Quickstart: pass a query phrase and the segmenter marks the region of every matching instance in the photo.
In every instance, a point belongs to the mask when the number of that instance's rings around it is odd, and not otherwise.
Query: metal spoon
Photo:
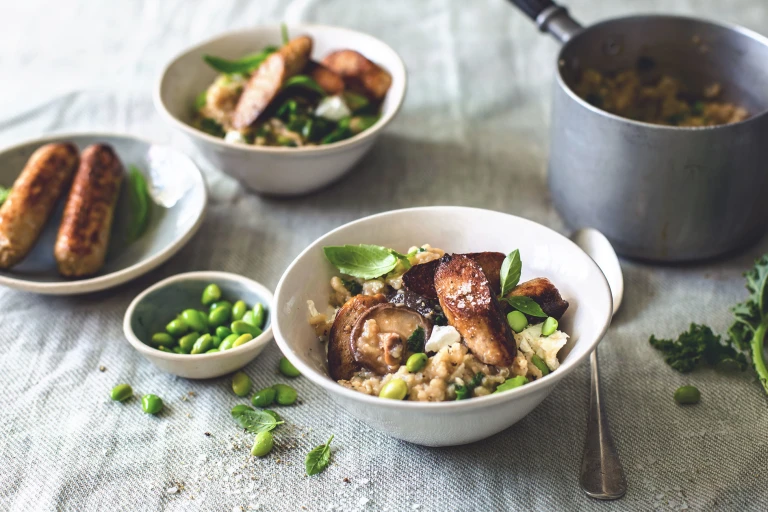
[[[591,387],[590,412],[587,427],[587,435],[583,455],[580,479],[581,487],[587,495],[593,498],[605,500],[614,500],[623,497],[627,489],[626,479],[609,427],[604,405],[600,392],[599,368],[596,348],[590,356],[591,370]],[[572,234],[571,239],[591,257],[603,272],[608,282],[613,300],[613,315],[617,312],[622,301],[624,285],[622,271],[616,254],[610,243],[603,234],[593,228],[579,230]]]

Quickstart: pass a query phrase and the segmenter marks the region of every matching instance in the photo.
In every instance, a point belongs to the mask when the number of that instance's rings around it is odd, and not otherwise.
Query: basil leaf
[[[260,52],[247,55],[237,60],[229,60],[214,56],[208,55],[203,56],[204,61],[216,70],[222,73],[231,74],[238,73],[247,74],[258,68],[265,59],[272,53],[278,50],[276,47],[270,46]]]
[[[309,452],[306,457],[305,464],[305,469],[308,476],[311,476],[319,473],[325,470],[330,462],[331,453],[330,444],[334,437],[333,434],[326,443],[318,446]]]
[[[372,279],[383,276],[395,268],[399,259],[390,249],[381,246],[360,244],[361,245],[327,246],[323,248],[326,258],[344,274],[364,279]]]
[[[456,400],[461,400],[471,398],[472,391],[477,387],[482,384],[482,381],[485,376],[482,372],[478,372],[470,381],[464,385],[456,385],[455,388],[456,396]]]
[[[502,297],[506,297],[517,285],[520,279],[522,266],[519,250],[516,249],[505,258],[502,264],[500,272],[501,282],[501,293]]]
[[[251,410],[245,409],[233,416],[240,426],[250,432],[256,434],[261,432],[270,431],[277,427],[277,425],[285,423],[282,421],[278,421],[271,415],[261,410]]]
[[[527,315],[544,318],[549,317],[534,300],[525,296],[513,296],[502,299],[505,301],[513,308]]]
[[[407,340],[406,344],[409,350],[415,353],[420,353],[424,352],[425,342],[425,331],[423,327],[417,327],[409,337]]]
[[[286,89],[292,87],[300,87],[317,93],[324,98],[327,95],[324,89],[312,78],[306,75],[295,75],[284,82],[282,89]]]

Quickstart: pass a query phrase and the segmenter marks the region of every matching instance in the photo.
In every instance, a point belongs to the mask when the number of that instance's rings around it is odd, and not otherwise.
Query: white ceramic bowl
[[[231,373],[245,366],[260,354],[272,338],[272,319],[271,304],[273,297],[271,292],[261,284],[245,277],[227,272],[200,271],[179,274],[158,282],[137,296],[128,307],[124,319],[123,328],[127,341],[148,360],[160,369],[178,376],[191,379],[207,379]],[[141,341],[150,339],[154,332],[164,332],[165,325],[183,310],[189,308],[204,308],[200,304],[201,292],[209,283],[215,283],[222,289],[222,298],[233,301],[242,299],[251,307],[260,301],[267,309],[267,320],[262,334],[241,346],[217,353],[193,355],[170,353],[158,350]]]
[[[78,279],[65,278],[59,275],[53,253],[53,249],[62,216],[64,200],[55,210],[35,246],[22,262],[10,269],[0,271],[0,285],[40,294],[65,295],[88,293],[113,287],[140,276],[164,263],[183,247],[197,231],[202,223],[207,202],[206,185],[199,170],[189,157],[174,148],[149,142],[130,135],[107,133],[77,133],[73,134],[58,134],[25,142],[0,151],[0,185],[10,187],[21,172],[32,153],[44,144],[65,141],[72,142],[81,150],[91,144],[106,143],[113,147],[126,169],[132,164],[145,175],[152,200],[148,228],[139,239],[129,244],[118,234],[126,233],[131,216],[128,187],[123,184],[116,209],[109,249],[104,267],[94,276]]]
[[[499,212],[461,207],[424,207],[387,212],[358,220],[340,227],[318,239],[296,258],[286,271],[277,286],[273,308],[275,339],[286,357],[310,380],[323,388],[351,414],[374,428],[400,439],[419,444],[433,446],[458,445],[483,439],[516,423],[543,401],[556,385],[590,354],[604,334],[610,323],[612,303],[609,287],[599,268],[584,252],[568,239],[550,229],[531,221]],[[350,390],[336,383],[328,377],[325,349],[308,324],[307,300],[313,300],[320,311],[327,304],[331,290],[329,281],[338,271],[324,258],[322,246],[360,243],[382,245],[404,252],[411,246],[427,243],[453,253],[488,251],[510,252],[516,248],[520,249],[523,265],[522,280],[541,276],[550,278],[571,305],[559,325],[571,337],[559,355],[562,365],[546,377],[511,391],[460,401],[430,403],[387,400]]]
[[[172,125],[184,133],[211,165],[235,177],[249,188],[257,192],[275,195],[298,195],[316,190],[338,179],[352,168],[372,146],[382,131],[397,113],[403,101],[406,89],[406,73],[404,64],[395,51],[383,42],[367,34],[343,28],[318,25],[294,25],[287,27],[291,36],[310,35],[314,41],[312,56],[317,61],[336,49],[352,49],[358,51],[387,70],[394,80],[382,106],[382,117],[373,127],[349,139],[332,144],[303,148],[263,147],[228,143],[223,140],[209,135],[191,126],[194,99],[212,83],[217,73],[204,62],[202,57],[206,54],[235,59],[269,45],[279,44],[281,38],[279,25],[259,27],[228,33],[191,48],[173,59],[163,71],[154,95],[156,107]]]

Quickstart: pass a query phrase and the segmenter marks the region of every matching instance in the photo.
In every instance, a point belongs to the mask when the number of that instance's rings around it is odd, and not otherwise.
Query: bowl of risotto
[[[324,389],[353,416],[394,437],[422,445],[441,446],[471,443],[504,430],[528,414],[595,348],[611,321],[611,294],[604,277],[592,260],[567,238],[535,222],[499,212],[461,207],[425,207],[381,213],[337,228],[314,242],[288,267],[277,287],[273,309],[275,338],[283,353],[307,378]]]

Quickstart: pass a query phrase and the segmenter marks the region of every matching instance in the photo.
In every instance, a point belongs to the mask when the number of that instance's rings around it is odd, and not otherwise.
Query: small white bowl
[[[610,289],[600,269],[579,247],[555,231],[534,222],[507,214],[487,210],[458,207],[422,207],[388,212],[364,218],[340,227],[318,239],[296,258],[283,275],[276,289],[273,309],[275,338],[282,352],[307,378],[324,389],[351,414],[376,429],[403,440],[429,446],[459,445],[483,439],[513,425],[543,401],[560,380],[573,371],[593,350],[609,326],[612,308]],[[405,253],[410,246],[428,243],[452,253],[487,251],[509,252],[520,248],[523,266],[522,280],[543,276],[550,278],[571,305],[559,324],[571,337],[560,353],[561,366],[547,376],[517,389],[468,400],[434,403],[389,400],[367,395],[342,387],[328,376],[325,348],[308,323],[307,300],[313,300],[320,311],[324,310],[330,295],[330,279],[339,272],[323,257],[323,245],[362,244],[383,245]]]
[[[229,143],[200,131],[191,125],[195,98],[212,83],[218,73],[203,61],[203,55],[208,54],[231,59],[236,59],[270,45],[280,44],[280,27],[276,25],[258,27],[227,33],[196,46],[175,57],[164,69],[154,93],[155,108],[174,126],[187,136],[204,158],[214,167],[233,176],[253,191],[274,195],[298,195],[316,190],[338,179],[352,168],[370,148],[401,107],[406,89],[406,71],[402,60],[392,48],[370,35],[344,28],[318,25],[294,25],[287,27],[291,37],[307,34],[313,38],[312,59],[319,60],[332,51],[340,49],[352,49],[358,51],[387,70],[392,76],[392,85],[383,103],[381,119],[372,127],[353,137],[333,144],[300,148],[268,147]]]
[[[245,366],[260,354],[272,338],[272,293],[260,283],[236,274],[213,271],[200,271],[179,274],[160,281],[137,296],[130,304],[125,314],[123,328],[127,341],[149,361],[166,372],[189,379],[208,379],[231,373]],[[200,300],[203,289],[210,283],[216,283],[222,290],[222,297],[233,302],[242,299],[251,307],[260,301],[267,309],[267,320],[262,334],[241,346],[218,353],[192,355],[163,352],[143,342],[156,332],[164,332],[165,325],[183,310],[189,308],[201,309]]]

